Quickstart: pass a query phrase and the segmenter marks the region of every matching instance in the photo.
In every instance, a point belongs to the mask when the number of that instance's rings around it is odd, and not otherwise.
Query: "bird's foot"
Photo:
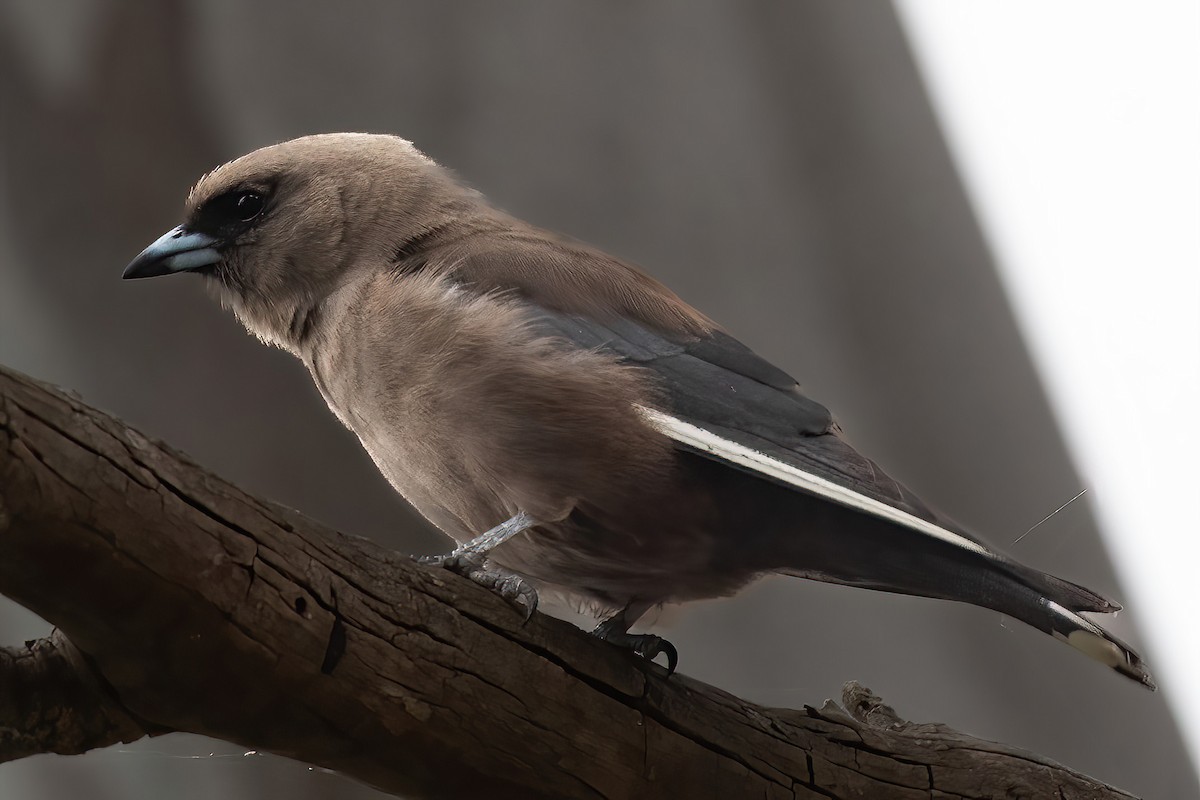
[[[417,558],[419,564],[441,567],[461,575],[490,590],[524,611],[526,621],[531,618],[538,605],[538,595],[534,587],[524,578],[489,564],[484,553],[457,550],[449,554],[434,556],[424,556]]]
[[[668,641],[659,636],[651,634],[633,634],[621,629],[620,625],[612,624],[615,620],[607,620],[592,631],[593,635],[609,643],[629,650],[651,661],[661,654],[666,656],[668,677],[675,672],[678,661],[678,653],[676,648]]]

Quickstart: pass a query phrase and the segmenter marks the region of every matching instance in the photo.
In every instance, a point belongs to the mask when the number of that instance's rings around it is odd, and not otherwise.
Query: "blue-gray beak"
[[[216,247],[219,243],[216,238],[206,234],[188,231],[180,225],[162,236],[145,249],[127,266],[122,275],[123,279],[143,278],[194,270],[215,264],[222,259]]]

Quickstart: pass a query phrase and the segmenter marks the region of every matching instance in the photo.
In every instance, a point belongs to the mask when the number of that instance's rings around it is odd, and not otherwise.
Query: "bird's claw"
[[[606,628],[603,623],[592,633],[607,642],[629,650],[652,662],[659,655],[665,655],[667,660],[667,673],[668,677],[675,672],[678,662],[678,651],[668,640],[653,634],[635,634]]]
[[[469,578],[470,573],[485,570],[486,557],[482,554],[465,550],[458,550],[445,554],[414,557],[418,564],[429,566],[440,567]]]
[[[538,606],[538,594],[532,585],[519,575],[499,573],[499,577],[494,586],[490,587],[503,598],[515,605],[523,607],[526,622],[532,617]],[[481,582],[477,578],[471,577],[477,582]]]
[[[520,607],[524,612],[525,622],[532,617],[538,606],[538,595],[536,589],[523,577],[494,567],[488,564],[485,555],[477,552],[466,551],[441,555],[416,557],[417,562],[423,565],[440,567],[461,575],[494,592],[511,604]]]
[[[417,563],[426,566],[432,566],[441,567],[458,572],[454,567],[459,563],[460,556],[453,553],[449,554],[416,556],[412,557]]]
[[[651,634],[632,635],[639,640],[632,648],[634,652],[651,661],[661,654],[666,656],[667,662],[667,675],[669,676],[675,672],[678,662],[678,653],[676,648],[667,640],[659,636]]]

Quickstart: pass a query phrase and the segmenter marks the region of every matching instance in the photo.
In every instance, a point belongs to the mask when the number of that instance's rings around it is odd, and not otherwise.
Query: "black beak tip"
[[[127,265],[121,275],[121,280],[127,280],[154,277],[165,273],[163,270],[154,270],[156,264],[140,256]],[[160,262],[157,266],[161,266]]]

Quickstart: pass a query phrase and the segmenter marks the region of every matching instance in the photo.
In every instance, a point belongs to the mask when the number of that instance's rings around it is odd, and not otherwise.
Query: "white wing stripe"
[[[729,462],[749,469],[851,508],[865,512],[983,555],[993,556],[988,550],[977,543],[892,506],[839,485],[820,476],[809,473],[746,446],[721,437],[709,431],[654,409],[638,405],[637,409],[655,429],[672,439],[695,449],[714,454]]]

